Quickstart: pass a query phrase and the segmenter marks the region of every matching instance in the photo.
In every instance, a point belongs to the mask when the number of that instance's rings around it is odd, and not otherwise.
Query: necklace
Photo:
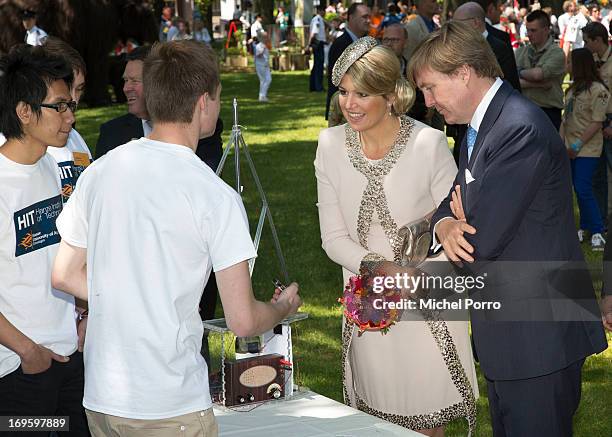
[[[394,136],[393,140],[390,145],[383,148],[379,147],[373,147],[370,149],[376,152],[374,157],[369,157],[370,153],[365,152],[369,149],[364,136],[361,132],[358,132],[358,140],[360,144],[361,153],[362,152],[366,159],[373,160],[379,160],[383,158],[395,144],[398,139],[399,131],[401,124],[399,117],[394,117],[391,123],[393,124],[393,131],[397,130],[397,132]],[[380,144],[383,141],[376,141],[375,140],[376,144]],[[377,153],[381,150],[384,150],[384,153]]]
[[[358,214],[357,231],[360,245],[368,250],[367,237],[375,210],[394,253],[394,260],[398,263],[401,258],[401,239],[398,235],[398,227],[390,212],[383,186],[385,177],[391,170],[403,152],[414,126],[414,122],[403,115],[399,120],[400,126],[396,140],[382,159],[372,162],[368,161],[362,151],[358,134],[348,124],[345,126],[346,144],[349,160],[357,171],[364,175],[367,180],[367,185],[363,194]]]

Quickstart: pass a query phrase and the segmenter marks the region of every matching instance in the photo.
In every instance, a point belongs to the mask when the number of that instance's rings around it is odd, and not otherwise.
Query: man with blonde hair
[[[217,435],[208,382],[208,368],[200,352],[203,328],[198,311],[198,303],[210,271],[214,268],[228,326],[238,336],[257,335],[276,326],[283,318],[295,312],[301,303],[296,284],[291,284],[269,304],[254,299],[247,261],[257,255],[249,234],[247,217],[239,195],[194,154],[199,138],[213,133],[219,112],[221,87],[216,56],[208,46],[189,39],[157,44],[144,62],[143,76],[146,106],[153,122],[153,130],[149,135],[112,150],[85,170],[75,191],[56,223],[62,238],[54,266],[52,280],[56,287],[88,301],[90,313],[85,348],[85,391],[83,403],[87,411],[90,429],[94,437],[121,436],[181,435],[188,437],[212,437]]]
[[[453,20],[463,22],[473,27],[484,37],[492,50],[501,68],[503,75],[503,79],[510,83],[515,90],[521,91],[514,54],[511,48],[488,32],[485,25],[485,13],[481,6],[475,2],[467,2],[456,9],[453,15]],[[467,125],[451,125],[447,127],[447,134],[455,139],[455,146],[452,153],[457,164],[459,161],[459,153],[460,145],[467,129]]]
[[[426,105],[435,107],[450,123],[470,123],[462,146],[458,173],[449,193],[432,218],[434,245],[441,244],[449,260],[462,264],[464,275],[485,278],[485,288],[469,297],[480,302],[500,301],[500,310],[470,310],[474,350],[486,379],[494,437],[550,435],[571,437],[573,416],[580,402],[581,370],[586,357],[606,349],[607,345],[591,281],[575,232],[569,162],[564,144],[552,123],[540,109],[499,78],[501,71],[488,44],[474,29],[463,23],[451,21],[429,37],[414,54],[409,67],[409,78],[424,91]],[[553,317],[560,304],[566,312],[561,322]]]

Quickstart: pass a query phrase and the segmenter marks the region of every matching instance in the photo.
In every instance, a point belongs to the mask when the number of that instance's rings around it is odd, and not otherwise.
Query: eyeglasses
[[[49,108],[53,109],[59,113],[61,113],[65,112],[69,109],[70,109],[72,113],[76,112],[77,106],[77,102],[73,101],[69,101],[71,102],[60,102],[53,104],[45,104],[41,103],[40,106],[42,107]]]
[[[383,44],[392,44],[400,42],[404,41],[403,40],[399,38],[390,38],[386,37],[388,38],[383,38],[382,41]]]

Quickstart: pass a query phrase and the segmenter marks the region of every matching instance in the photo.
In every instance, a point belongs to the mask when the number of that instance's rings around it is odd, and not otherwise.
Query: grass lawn
[[[319,131],[327,125],[323,117],[325,102],[325,93],[308,93],[308,72],[273,73],[269,104],[258,104],[258,81],[254,73],[239,73],[225,74],[222,79],[222,118],[225,124],[225,139],[229,138],[232,123],[231,100],[236,95],[240,105],[240,123],[247,128],[243,132],[268,199],[292,280],[299,282],[305,304],[302,310],[310,313],[310,319],[295,326],[294,347],[297,365],[296,374],[298,382],[325,396],[342,401],[340,359],[341,312],[337,300],[343,287],[340,267],[331,262],[321,248],[316,201],[316,185],[313,166]],[[589,358],[584,366],[582,403],[575,419],[575,436],[612,436],[612,347],[603,354]],[[267,299],[272,292],[271,279],[281,277],[274,252],[269,228],[266,223],[253,277],[255,292],[260,299]],[[98,134],[98,126],[104,121],[125,113],[125,106],[120,105],[106,108],[81,110],[78,114],[78,129],[93,150]],[[243,193],[254,233],[260,208],[259,197],[244,160],[242,170]],[[479,371],[480,399],[478,403],[478,423],[477,436],[491,436],[485,381]],[[600,287],[601,276],[597,269],[601,264],[601,254],[594,254],[584,245],[595,275],[596,286]],[[452,423],[447,429],[447,436],[466,436],[468,431],[465,422]],[[233,160],[228,160],[223,178],[233,186],[234,176]],[[612,336],[608,335],[610,345]]]

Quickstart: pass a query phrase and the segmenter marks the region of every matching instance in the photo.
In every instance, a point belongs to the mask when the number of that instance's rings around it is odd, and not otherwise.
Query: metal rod
[[[232,129],[232,134],[235,139],[234,147],[235,153],[235,172],[236,190],[240,195],[242,192],[240,180],[240,153],[239,140],[242,136],[240,131],[240,127],[238,123],[238,117],[237,100],[234,96],[233,102],[234,122]]]
[[[234,122],[230,139],[224,151],[220,162],[216,172],[217,175],[221,175],[231,148],[233,147],[235,152],[236,182],[236,191],[242,195],[242,188],[240,184],[240,150],[242,147],[262,202],[261,206],[262,208],[257,227],[254,243],[257,252],[258,250],[263,229],[263,225],[266,216],[268,218],[274,244],[276,254],[278,258],[282,275],[285,282],[289,284],[289,277],[284,256],[283,255],[278,236],[273,220],[266,196],[257,173],[248,148],[241,133],[241,127],[238,123],[238,108],[237,99],[233,98],[233,112]],[[249,270],[252,276],[256,259],[254,258],[249,261]]]
[[[267,197],[266,196],[257,173],[248,148],[242,137],[240,137],[239,141],[247,160],[262,201],[262,208],[266,208],[270,227],[277,256],[279,260],[282,276],[287,284],[289,281],[289,277],[285,261],[280,244],[276,230],[271,213],[268,207]]]

